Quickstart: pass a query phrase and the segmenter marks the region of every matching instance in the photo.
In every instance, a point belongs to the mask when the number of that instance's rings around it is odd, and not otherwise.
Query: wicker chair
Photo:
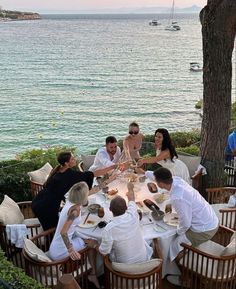
[[[23,249],[23,254],[25,259],[25,263],[26,273],[31,277],[48,288],[56,288],[58,281],[63,274],[71,273],[75,277],[76,281],[80,283],[81,289],[88,288],[87,276],[90,267],[88,261],[88,249],[86,248],[80,251],[81,259],[77,261],[74,261],[69,257],[56,261],[50,261],[44,262],[36,260],[30,257],[27,253],[25,249]],[[44,252],[48,251],[54,234],[55,232],[55,228],[52,228],[37,235],[30,239],[36,246]]]
[[[22,253],[22,249],[17,247],[8,240],[6,230],[6,226],[1,223],[0,224],[0,244],[2,249],[5,253],[6,256],[9,261],[12,261],[15,266],[19,267],[24,268],[24,259]],[[36,234],[40,233],[42,229],[40,224],[35,217],[33,211],[32,213],[31,205],[31,201],[24,201],[26,202],[21,202],[17,203],[24,217],[24,219],[26,219],[31,222],[24,222],[28,225],[26,225],[28,232],[27,238],[30,238]]]
[[[31,192],[32,200],[43,188],[43,184],[38,183],[33,181],[30,179],[30,184]]]
[[[220,209],[219,211],[221,215],[221,224],[235,231],[236,231],[236,208],[228,208],[224,209]]]
[[[219,187],[215,188],[208,188],[206,189],[208,202],[211,204],[215,204],[226,203],[228,202],[230,196],[233,195],[236,191],[236,187]]]
[[[162,259],[153,259],[149,261],[143,263],[133,264],[111,263],[108,255],[104,257],[105,277],[105,289],[157,289],[162,288]],[[154,239],[154,256],[160,252],[159,249],[157,240]],[[151,266],[149,270],[147,266],[150,262],[154,262],[154,266]],[[140,269],[138,269],[135,267],[140,268],[140,266],[146,266],[139,272]],[[130,270],[133,272],[131,274]]]
[[[226,227],[220,226],[218,231],[211,241],[206,242],[197,247],[195,247],[182,243],[183,250],[177,257],[176,261],[181,271],[182,288],[187,286],[193,289],[233,289],[236,285],[236,253],[234,249],[235,247],[235,237],[235,235],[233,240],[234,231]],[[231,242],[231,253],[227,254],[224,250],[226,250],[226,246]],[[230,240],[232,237],[233,241]]]

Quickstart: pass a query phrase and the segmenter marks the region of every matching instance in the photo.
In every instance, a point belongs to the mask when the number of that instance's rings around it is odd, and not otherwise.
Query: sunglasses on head
[[[131,135],[135,134],[133,135],[136,135],[140,132],[138,131],[129,131],[129,134]]]

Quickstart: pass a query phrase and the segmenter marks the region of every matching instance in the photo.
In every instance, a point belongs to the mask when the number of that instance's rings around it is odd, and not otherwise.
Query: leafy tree
[[[208,174],[206,180],[208,186],[218,186],[222,184],[224,172],[224,151],[227,141],[230,124],[231,96],[232,78],[232,56],[236,32],[236,0],[208,0],[207,4],[200,13],[200,18],[202,26],[203,54],[203,82],[204,86],[203,95],[203,114],[201,136],[201,148],[202,164],[207,168]]]

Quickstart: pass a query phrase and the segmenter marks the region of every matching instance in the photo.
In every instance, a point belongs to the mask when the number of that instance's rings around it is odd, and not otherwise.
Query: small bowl
[[[146,178],[145,174],[144,176],[139,177],[139,181],[140,183],[144,183],[146,179]]]
[[[109,187],[107,186],[102,188],[102,192],[105,194],[107,194],[109,190]]]
[[[159,221],[163,219],[165,215],[165,213],[163,211],[159,210],[157,211],[153,211],[151,214],[153,219]]]
[[[101,206],[98,204],[90,204],[88,207],[88,211],[93,214],[95,214],[99,211],[98,210]]]

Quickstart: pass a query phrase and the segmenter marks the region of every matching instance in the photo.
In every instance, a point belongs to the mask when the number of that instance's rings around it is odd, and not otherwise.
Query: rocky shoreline
[[[28,12],[13,11],[5,10],[0,10],[0,21],[4,21],[19,20],[37,20],[41,19],[41,17],[38,13]]]

